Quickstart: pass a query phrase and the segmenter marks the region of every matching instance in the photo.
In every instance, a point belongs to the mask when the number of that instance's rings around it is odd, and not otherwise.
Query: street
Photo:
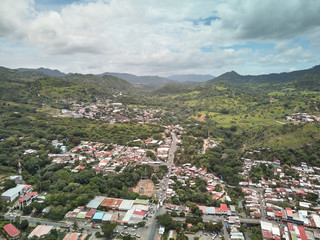
[[[171,132],[172,138],[172,143],[170,148],[169,155],[167,163],[168,169],[168,173],[164,178],[162,182],[162,188],[159,199],[159,203],[152,222],[150,225],[150,231],[149,240],[153,240],[158,239],[158,235],[159,224],[157,224],[156,220],[156,216],[164,214],[166,212],[163,206],[163,203],[166,197],[166,194],[168,186],[169,179],[171,172],[174,159],[174,154],[176,150],[177,146],[176,147],[177,142],[177,138],[175,134],[176,133]]]

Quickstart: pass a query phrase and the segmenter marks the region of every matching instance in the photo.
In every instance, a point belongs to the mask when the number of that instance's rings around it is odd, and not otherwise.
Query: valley
[[[316,66],[309,69],[287,73],[253,76],[242,76],[232,71],[207,81],[190,83],[168,82],[150,87],[141,82],[129,83],[119,75],[66,74],[44,71],[0,69],[0,155],[1,195],[0,208],[2,225],[13,223],[20,229],[20,239],[26,239],[36,224],[52,226],[45,239],[65,239],[68,233],[77,234],[87,239],[119,238],[128,239],[279,239],[286,235],[315,236],[320,227],[319,202],[320,160],[320,67]],[[27,221],[29,231],[22,228],[22,221]]]

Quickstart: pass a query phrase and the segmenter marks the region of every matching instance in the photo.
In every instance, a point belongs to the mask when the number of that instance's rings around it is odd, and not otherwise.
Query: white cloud
[[[41,58],[36,58],[30,55],[20,56],[19,61],[29,57],[38,67],[44,62],[53,67],[58,67],[65,71],[92,72],[116,71],[140,74],[167,74],[189,72],[220,74],[244,63],[244,58],[254,63],[259,62],[263,64],[272,62],[277,63],[293,63],[290,59],[299,56],[305,61],[315,61],[318,56],[310,50],[305,50],[299,45],[289,46],[292,37],[303,36],[311,41],[311,46],[320,34],[318,10],[320,6],[320,1],[312,1],[308,4],[301,0],[279,1],[272,0],[263,2],[247,0],[241,1],[196,1],[120,0],[80,2],[62,6],[60,11],[36,11],[35,3],[31,0],[19,0],[17,5],[16,1],[4,0],[0,9],[0,37],[7,40],[20,41],[26,47],[40,52]],[[243,44],[249,41],[266,41],[278,43],[273,52],[259,54],[257,49],[251,50],[249,45],[242,49],[230,47],[224,50],[219,47]],[[221,18],[207,23],[203,20],[215,16]],[[211,52],[200,51],[202,47],[213,48]],[[10,64],[14,64],[13,55],[2,59],[11,59]],[[8,49],[1,49],[3,58]],[[251,72],[245,64],[244,71]],[[0,64],[4,64],[10,61],[2,60]],[[317,33],[310,31],[317,28]],[[317,45],[312,45],[319,50]]]

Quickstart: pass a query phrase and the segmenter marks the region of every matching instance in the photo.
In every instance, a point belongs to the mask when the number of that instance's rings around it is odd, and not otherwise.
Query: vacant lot
[[[151,197],[153,194],[155,186],[152,180],[148,179],[144,179],[140,180],[136,187],[133,190],[133,192],[137,192],[137,193]]]

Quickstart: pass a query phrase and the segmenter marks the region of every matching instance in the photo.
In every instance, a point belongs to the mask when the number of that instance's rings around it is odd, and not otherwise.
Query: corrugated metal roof
[[[23,184],[18,184],[17,186],[8,190],[1,194],[1,196],[10,197],[11,197],[17,194],[26,186],[28,186]]]
[[[215,208],[216,207],[206,207],[206,214],[215,214],[216,213]]]
[[[92,219],[95,220],[102,220],[104,215],[104,212],[96,212],[93,217]]]
[[[92,218],[94,214],[95,214],[97,210],[95,209],[91,209],[87,212],[86,217],[87,218]]]
[[[102,221],[111,221],[112,219],[113,214],[107,213],[105,214],[104,215],[102,219]]]
[[[266,230],[271,232],[272,230],[272,223],[264,221],[261,221],[261,228],[262,230]]]
[[[86,206],[88,208],[92,208],[97,209],[104,200],[106,198],[102,196],[96,196],[94,199],[89,202]]]
[[[3,226],[3,229],[7,232],[10,237],[14,237],[18,235],[20,233],[19,230],[18,230],[10,223],[11,224],[7,224]]]
[[[131,209],[135,201],[133,200],[123,200],[120,205],[119,208],[119,210],[127,210]]]
[[[221,212],[227,212],[228,208],[227,210],[227,205],[225,204],[220,204]]]
[[[114,200],[113,198],[108,198],[104,199],[104,200],[101,204],[101,206],[106,207],[110,207],[112,203]]]
[[[149,201],[148,199],[137,199],[133,202],[136,204],[141,204],[146,205],[150,202]]]
[[[82,212],[78,213],[78,215],[76,217],[76,218],[83,219],[86,217],[87,213],[88,212]]]
[[[62,239],[65,240],[78,240],[78,239],[80,235],[79,233],[69,233]]]
[[[53,227],[53,226],[42,225],[38,225],[29,235],[28,238],[33,238],[31,237],[35,236],[39,237],[45,235],[49,233]]]

